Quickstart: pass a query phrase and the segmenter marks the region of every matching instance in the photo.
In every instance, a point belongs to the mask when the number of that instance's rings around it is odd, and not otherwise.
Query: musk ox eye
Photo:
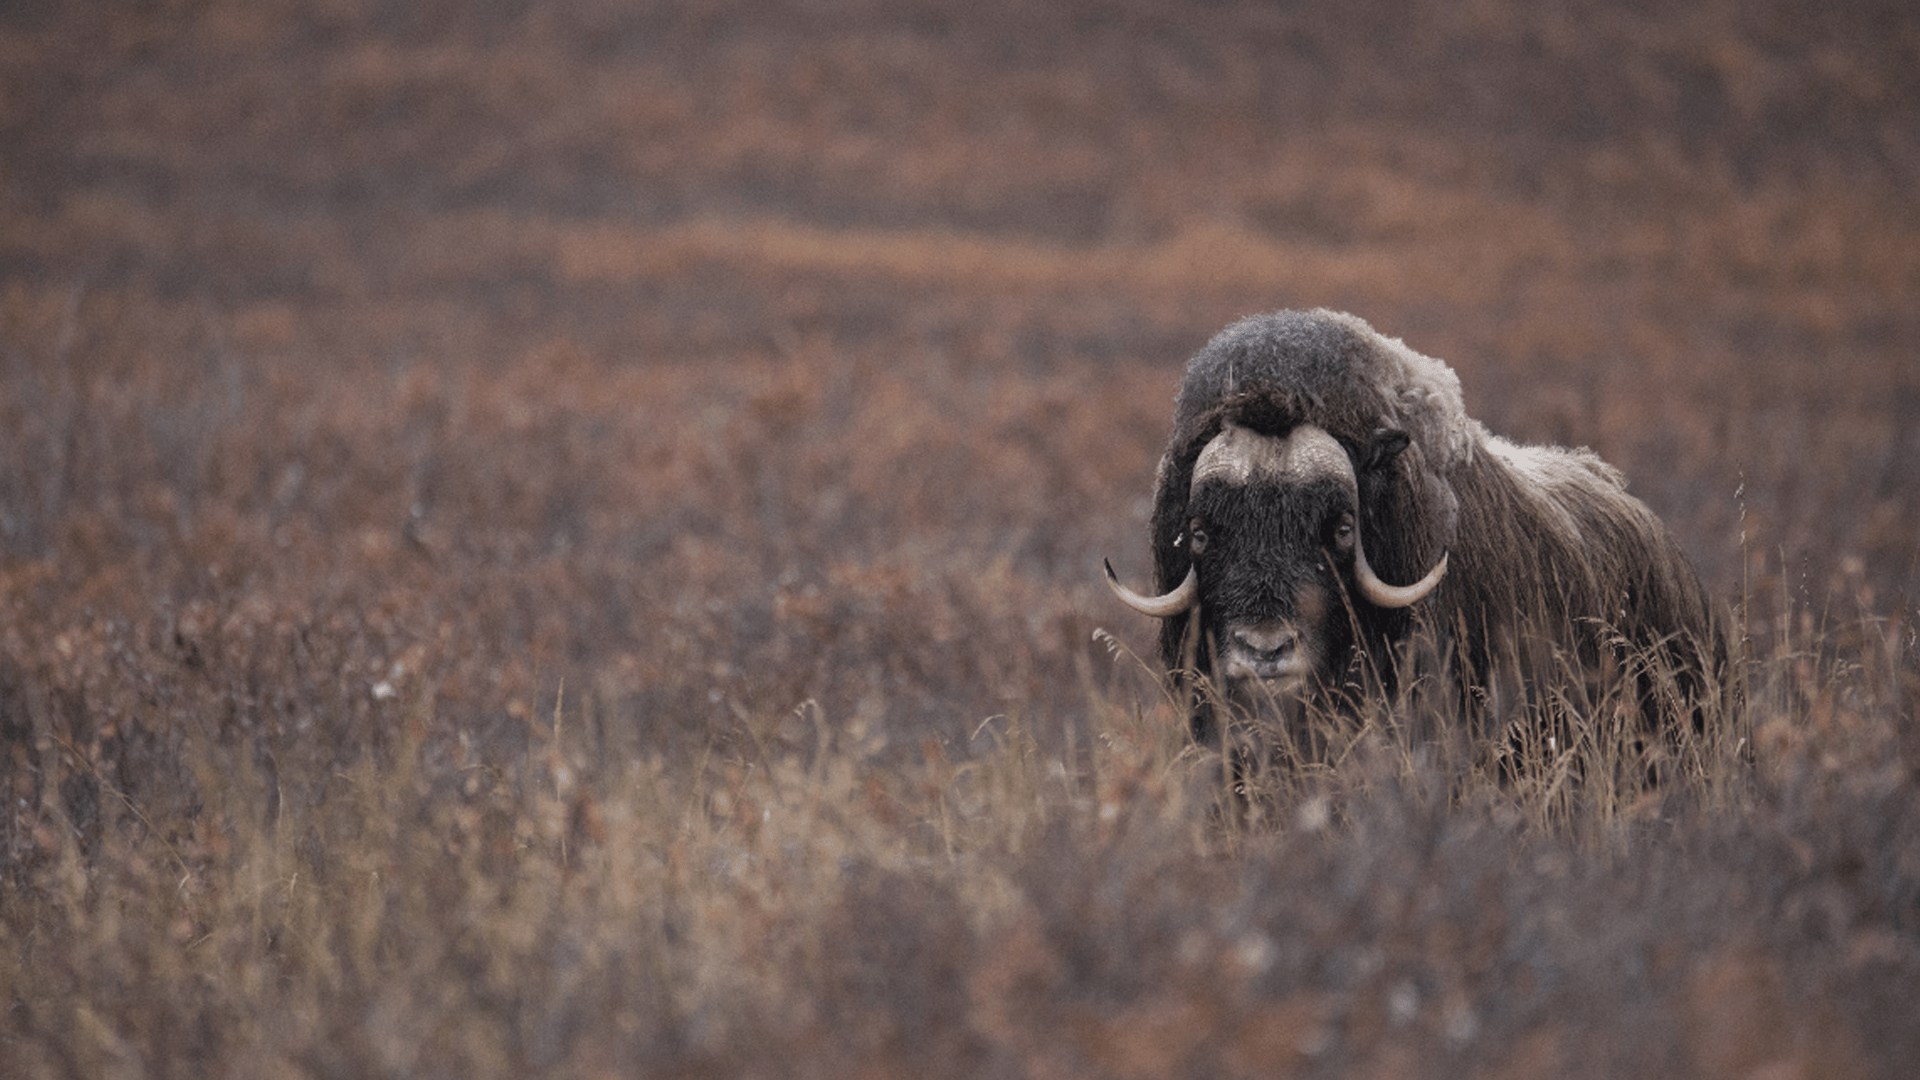
[[[1337,521],[1332,532],[1332,541],[1335,548],[1343,552],[1352,548],[1355,535],[1355,526],[1353,516],[1344,512]]]
[[[1196,557],[1200,555],[1205,551],[1208,541],[1208,534],[1197,521],[1189,526],[1186,534],[1188,542],[1190,555]]]

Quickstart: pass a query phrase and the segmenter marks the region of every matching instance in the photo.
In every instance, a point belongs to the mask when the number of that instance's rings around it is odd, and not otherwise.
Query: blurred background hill
[[[1400,5],[627,5],[587,4],[14,5],[7,16],[0,258],[15,305],[123,302],[190,333],[221,333],[235,363],[346,372],[416,362],[481,370],[561,347],[589,367],[766,366],[810,347],[903,370],[932,358],[982,379],[1176,380],[1181,359],[1230,318],[1286,305],[1343,307],[1460,368],[1476,415],[1516,437],[1592,443],[1679,525],[1717,584],[1738,579],[1733,492],[1741,488],[1765,554],[1820,574],[1850,553],[1889,586],[1913,573],[1915,373],[1917,32],[1898,4],[1470,4],[1414,14]],[[1049,529],[1112,536],[1116,501],[1106,488],[1082,520]],[[684,413],[672,400],[632,407]]]

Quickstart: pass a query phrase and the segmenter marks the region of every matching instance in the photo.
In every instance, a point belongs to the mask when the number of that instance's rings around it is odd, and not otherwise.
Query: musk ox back
[[[1195,734],[1212,739],[1218,706],[1351,701],[1372,689],[1391,688],[1414,638],[1434,644],[1456,675],[1464,704],[1481,715],[1502,711],[1499,702],[1526,699],[1540,680],[1576,668],[1596,677],[1611,667],[1658,668],[1697,695],[1718,661],[1719,640],[1711,607],[1688,560],[1651,510],[1626,492],[1622,476],[1589,451],[1514,445],[1467,416],[1456,374],[1350,315],[1312,310],[1246,318],[1222,331],[1192,360],[1176,403],[1173,433],[1157,471],[1151,540],[1159,596],[1142,596],[1107,578],[1123,601],[1162,620],[1161,657],[1178,680],[1201,675],[1217,693],[1195,696]]]

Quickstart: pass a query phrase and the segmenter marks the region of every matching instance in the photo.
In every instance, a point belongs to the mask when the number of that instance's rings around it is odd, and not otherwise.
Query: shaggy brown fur
[[[1369,606],[1346,579],[1352,609],[1351,661],[1366,661],[1389,682],[1395,665],[1373,654],[1405,643],[1424,624],[1458,672],[1469,703],[1533,696],[1539,680],[1576,664],[1592,676],[1615,664],[1653,657],[1693,695],[1721,657],[1714,613],[1686,556],[1649,508],[1626,492],[1621,475],[1588,450],[1517,446],[1488,432],[1465,412],[1457,377],[1443,362],[1421,355],[1349,315],[1320,310],[1249,317],[1223,330],[1192,360],[1177,400],[1173,434],[1159,466],[1151,533],[1158,587],[1164,592],[1186,577],[1191,559],[1180,537],[1188,523],[1190,487],[1197,455],[1228,421],[1277,437],[1306,422],[1330,432],[1356,461],[1361,536],[1374,569],[1386,582],[1414,582],[1447,552],[1451,568],[1436,590],[1407,610]],[[1168,670],[1207,673],[1212,634],[1202,593],[1200,639],[1188,641],[1191,613],[1164,620],[1160,647]],[[1410,436],[1406,449],[1378,468],[1365,468],[1366,454],[1383,428]],[[1201,707],[1195,717],[1196,734],[1208,739],[1213,725]]]

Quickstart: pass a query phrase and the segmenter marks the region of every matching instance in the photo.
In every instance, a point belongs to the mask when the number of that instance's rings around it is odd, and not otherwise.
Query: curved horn
[[[1358,529],[1356,530],[1354,571],[1360,590],[1368,601],[1381,608],[1405,608],[1424,598],[1437,586],[1446,573],[1450,556],[1446,552],[1422,579],[1410,585],[1402,586],[1388,585],[1377,576],[1367,562]]]
[[[1107,584],[1121,601],[1140,613],[1157,618],[1166,618],[1184,613],[1192,607],[1198,595],[1197,573],[1192,567],[1178,586],[1163,596],[1149,597],[1137,593],[1120,583],[1109,561],[1103,560]]]

